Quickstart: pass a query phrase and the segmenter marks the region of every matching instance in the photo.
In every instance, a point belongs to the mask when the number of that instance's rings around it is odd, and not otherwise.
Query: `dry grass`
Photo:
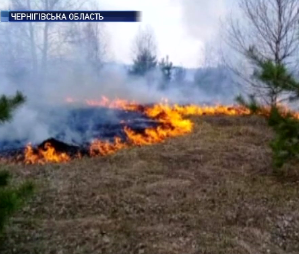
[[[41,166],[10,166],[17,179],[34,178],[40,187],[34,199],[22,212],[15,216],[8,228],[5,244],[1,249],[2,253],[38,254],[63,253],[78,254],[105,253],[118,254],[123,253],[176,254],[225,253],[248,254],[271,253],[279,254],[288,253],[299,253],[299,185],[295,182],[286,181],[282,182],[271,176],[271,154],[267,146],[271,133],[262,120],[254,117],[205,117],[196,119],[196,128],[192,134],[168,140],[164,143],[145,147],[138,147],[121,151],[115,155],[103,158],[84,159],[65,164]]]

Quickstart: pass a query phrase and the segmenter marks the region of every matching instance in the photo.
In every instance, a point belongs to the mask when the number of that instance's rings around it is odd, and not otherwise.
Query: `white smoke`
[[[194,85],[186,83],[182,84],[171,84],[168,89],[162,90],[160,87],[161,76],[160,72],[153,72],[149,77],[143,78],[132,78],[128,76],[125,69],[106,66],[98,73],[98,77],[92,76],[87,68],[82,67],[80,72],[73,72],[66,66],[59,70],[51,70],[55,75],[51,77],[47,81],[40,84],[27,81],[23,82],[22,92],[26,95],[27,99],[26,103],[17,110],[14,115],[13,120],[0,126],[0,140],[26,140],[26,142],[38,143],[48,138],[56,136],[55,130],[62,130],[68,134],[64,137],[64,141],[80,140],[80,133],[72,131],[67,124],[66,119],[68,109],[76,105],[67,103],[66,99],[71,98],[78,102],[83,102],[87,100],[101,101],[102,96],[112,99],[117,98],[137,102],[141,104],[155,103],[160,102],[163,98],[167,98],[171,103],[200,103],[211,99]],[[22,86],[19,85],[11,86],[7,81],[1,88],[1,94],[12,95]],[[109,118],[115,117],[112,113]]]
[[[0,89],[0,94],[13,95],[19,89],[27,98],[26,103],[16,111],[12,120],[0,126],[0,145],[2,140],[23,140],[27,142],[38,143],[50,137],[55,137],[62,129],[65,134],[63,141],[69,142],[73,140],[80,142],[80,133],[71,128],[66,120],[69,108],[76,106],[67,103],[66,99],[71,98],[82,102],[86,100],[101,100],[102,96],[112,99],[118,98],[131,101],[135,101],[141,104],[160,102],[164,97],[173,103],[188,103],[219,102],[225,98],[217,97],[212,97],[199,88],[196,84],[192,83],[192,77],[181,83],[172,83],[165,89],[161,89],[162,76],[160,71],[154,71],[144,78],[133,78],[128,75],[127,67],[117,63],[104,64],[103,68],[93,71],[93,64],[85,60],[86,58],[80,50],[72,50],[68,46],[55,45],[59,50],[50,53],[47,67],[44,72],[40,63],[39,75],[28,69],[33,61],[25,57],[30,57],[29,46],[25,42],[13,44],[11,48],[9,44],[0,38],[0,61],[7,71],[0,73],[1,84]],[[214,23],[222,11],[213,11],[213,4],[205,4],[206,10],[201,10],[205,15],[198,20],[191,0],[187,0],[183,5],[186,13],[185,17],[188,24],[199,23],[199,27],[195,25],[187,26],[191,34],[209,37],[211,25],[205,22],[213,17]],[[16,56],[23,54],[24,58],[12,58],[10,52],[14,52]],[[92,123],[88,123],[85,131],[88,132]],[[116,117],[112,112],[108,117],[112,119]],[[194,76],[189,74],[187,69],[187,76]],[[68,52],[63,54],[60,52]]]
[[[216,35],[218,31],[221,19],[225,17],[229,9],[229,6],[232,0],[211,0],[207,1],[201,0],[196,1],[192,0],[176,0],[177,3],[180,4],[182,11],[182,16],[181,14],[183,24],[186,30],[190,36],[206,43],[212,39]]]

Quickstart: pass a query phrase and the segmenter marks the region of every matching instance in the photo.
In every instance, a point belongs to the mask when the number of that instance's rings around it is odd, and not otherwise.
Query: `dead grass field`
[[[163,254],[220,254],[299,253],[299,186],[295,176],[282,181],[271,175],[271,153],[267,145],[271,137],[271,132],[261,118],[252,117],[202,117],[194,119],[196,127],[193,133],[168,140],[164,143],[145,147],[137,147],[121,151],[114,155],[102,158],[84,159],[65,164],[38,166],[9,166],[10,170],[15,174],[17,180],[26,178],[35,180],[38,187],[37,193],[28,206],[15,216],[7,229],[7,233],[1,253],[40,254],[88,254],[98,253],[109,254]]]

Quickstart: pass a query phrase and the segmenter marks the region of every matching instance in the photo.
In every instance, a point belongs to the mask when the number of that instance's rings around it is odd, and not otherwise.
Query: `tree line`
[[[16,24],[2,23],[0,30],[0,77],[5,77],[8,81],[23,87],[25,82],[30,86],[39,89],[51,79],[55,82],[55,78],[59,78],[63,68],[68,73],[80,73],[100,79],[100,74],[106,63],[112,60],[108,33],[105,24],[95,22],[73,23],[20,23]],[[188,78],[188,70],[182,66],[176,66],[172,61],[170,56],[158,57],[158,47],[154,31],[148,26],[138,31],[132,42],[132,49],[131,64],[127,71],[128,77],[133,78],[142,78],[150,83],[159,83],[159,89],[167,89],[171,84],[183,86],[190,83],[203,90],[210,95],[217,94],[221,95],[232,87],[224,87],[230,80],[230,75],[225,70],[225,66],[219,62],[209,67],[205,64],[197,69],[194,81]],[[63,0],[44,0],[28,1],[14,0],[9,2],[9,10],[27,10],[31,9],[42,10],[87,9],[100,9],[90,0],[85,1]]]

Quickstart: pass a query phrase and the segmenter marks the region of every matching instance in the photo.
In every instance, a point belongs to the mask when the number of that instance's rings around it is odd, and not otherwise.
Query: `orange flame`
[[[170,137],[182,135],[192,131],[193,123],[188,119],[183,119],[183,115],[178,112],[173,108],[168,105],[164,104],[157,104],[152,107],[145,108],[144,112],[147,116],[151,118],[156,119],[162,124],[156,128],[149,128],[145,130],[144,135],[138,134],[126,127],[124,130],[130,141],[135,145],[143,145],[156,143],[161,142],[167,138]]]
[[[120,99],[110,100],[106,97],[103,96],[100,101],[94,100],[86,100],[85,103],[90,106],[96,106],[121,109],[128,111],[138,111],[144,114],[148,117],[155,120],[159,123],[158,127],[145,129],[143,133],[138,133],[125,126],[124,131],[127,137],[127,141],[122,141],[120,137],[115,137],[113,142],[111,142],[100,140],[94,140],[89,147],[89,156],[104,156],[112,154],[122,149],[132,146],[150,145],[156,143],[162,142],[168,138],[183,135],[189,133],[193,130],[193,122],[188,119],[184,119],[184,116],[196,115],[200,116],[205,115],[250,115],[250,110],[241,106],[225,106],[221,105],[213,106],[209,106],[187,105],[183,106],[175,104],[173,105],[168,104],[167,99],[163,99],[161,103],[155,104],[151,106],[143,106],[135,102],[130,102]],[[43,149],[39,149],[36,153],[30,144],[25,148],[25,157],[24,162],[27,164],[43,164],[51,162],[66,162],[71,160],[70,156],[65,153],[57,152],[54,147],[52,147],[50,143],[46,143]],[[65,102],[71,103],[78,102],[78,100],[68,97]],[[284,113],[286,113],[290,111],[285,107],[281,107]],[[294,116],[299,119],[299,113],[293,113]],[[82,154],[78,154],[78,158],[82,158]],[[270,110],[265,109],[267,113]]]
[[[103,96],[102,95],[102,99],[100,101],[96,100],[85,100],[86,104],[90,106],[98,106],[102,107],[128,110],[135,110],[138,106],[138,104],[133,101],[134,102],[129,102],[125,100],[119,99],[117,98],[111,101],[107,97]]]
[[[50,143],[45,143],[44,148],[44,149],[39,148],[36,154],[30,144],[26,146],[25,151],[25,164],[45,164],[51,162],[65,162],[70,161],[71,158],[65,153],[58,153],[55,149]]]
[[[107,141],[95,140],[91,143],[89,150],[90,155],[93,156],[101,155],[103,156],[112,154],[123,148],[127,147],[127,144],[121,141],[122,140],[118,137],[115,137],[113,144]]]

